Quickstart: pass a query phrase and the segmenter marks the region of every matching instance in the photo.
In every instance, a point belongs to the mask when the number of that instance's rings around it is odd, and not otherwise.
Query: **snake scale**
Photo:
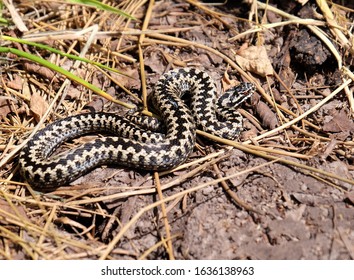
[[[183,163],[193,150],[195,144],[197,127],[218,136],[229,139],[234,139],[242,129],[242,118],[235,109],[252,94],[256,87],[251,83],[243,83],[229,90],[217,99],[215,86],[210,76],[205,72],[192,68],[183,68],[169,71],[160,77],[153,93],[148,96],[153,107],[161,118],[163,128],[160,132],[159,123],[155,118],[131,115],[120,116],[110,113],[86,113],[72,116],[55,121],[38,132],[31,138],[20,152],[19,161],[22,176],[33,186],[39,188],[58,186],[67,184],[95,167],[106,164],[115,164],[140,169],[160,171],[170,169]],[[96,139],[61,154],[52,156],[53,153],[62,143],[89,133],[103,133],[107,135]],[[182,99],[187,95],[190,99],[188,107]]]

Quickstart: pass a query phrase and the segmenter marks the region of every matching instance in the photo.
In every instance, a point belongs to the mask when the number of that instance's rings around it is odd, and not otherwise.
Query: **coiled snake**
[[[93,168],[105,164],[117,164],[139,169],[154,170],[163,170],[170,169],[184,162],[188,157],[194,148],[196,136],[196,127],[221,137],[229,139],[234,139],[242,129],[242,118],[235,110],[240,104],[252,94],[255,88],[252,83],[244,83],[226,92],[217,101],[215,85],[209,75],[202,71],[191,68],[184,68],[170,71],[162,76],[157,82],[154,93],[150,95],[152,105],[161,117],[165,132],[156,131],[158,123],[154,118],[129,115],[123,117],[110,113],[85,113],[55,121],[38,132],[25,146],[20,152],[19,161],[22,175],[32,186],[40,188],[67,184]],[[57,147],[64,142],[91,132],[112,134],[115,136],[107,136],[96,139],[61,155],[51,156]],[[190,96],[190,108],[181,99],[188,92]]]

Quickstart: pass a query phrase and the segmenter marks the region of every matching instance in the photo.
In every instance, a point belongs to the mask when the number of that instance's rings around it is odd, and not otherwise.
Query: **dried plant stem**
[[[140,73],[142,85],[142,90],[143,110],[147,110],[148,106],[147,105],[147,90],[146,81],[145,68],[143,52],[142,47],[145,37],[145,33],[142,33],[139,37],[138,45],[138,49],[140,66]],[[142,31],[145,31],[148,27],[149,22],[151,17],[153,7],[155,2],[154,0],[150,0],[149,3],[145,16],[144,21],[142,27]]]
[[[310,114],[316,111],[330,100],[351,83],[353,81],[350,79],[348,79],[341,85],[335,90],[321,101],[307,111],[302,114],[294,119],[272,130],[262,134],[254,138],[253,140],[258,141],[261,139],[265,138],[278,133],[284,129],[291,126],[299,121],[303,119]],[[251,140],[245,142],[246,144],[251,143]]]
[[[174,260],[173,247],[172,241],[171,239],[170,226],[168,221],[165,203],[161,203],[160,208],[161,206],[162,217],[164,222],[164,226],[166,231],[166,240],[167,245],[166,247],[169,257],[170,260]],[[161,202],[163,200],[163,196],[158,172],[154,172],[154,176],[156,184],[156,188],[158,196]]]
[[[238,206],[243,208],[248,211],[254,212],[260,214],[265,214],[261,212],[261,211],[254,208],[246,203],[240,199],[234,191],[232,191],[226,182],[226,179],[225,181],[221,181],[220,183],[225,192],[229,195]],[[223,179],[223,177],[221,174],[220,170],[216,164],[212,164],[213,168],[219,179]]]
[[[228,176],[222,177],[224,178],[214,180],[189,189],[175,194],[165,198],[164,199],[149,205],[139,210],[139,212],[125,225],[124,225],[120,231],[107,246],[105,250],[100,253],[100,260],[107,259],[110,253],[127,231],[145,212],[150,210],[164,203],[180,198],[189,193],[195,192],[208,186],[211,185],[217,184],[221,182],[252,171],[257,170],[266,166],[271,163],[266,163],[261,165],[242,171],[236,173]]]
[[[283,158],[273,156],[263,152],[257,151],[255,149],[251,149],[250,146],[245,145],[238,143],[234,141],[227,140],[210,134],[203,131],[198,131],[199,134],[212,140],[216,142],[218,142],[235,147],[236,148],[247,153],[253,154],[273,161],[274,160],[287,165],[297,167],[301,169],[313,172],[324,175],[337,180],[351,184],[354,186],[354,180],[351,180],[323,170],[312,167],[293,161]]]

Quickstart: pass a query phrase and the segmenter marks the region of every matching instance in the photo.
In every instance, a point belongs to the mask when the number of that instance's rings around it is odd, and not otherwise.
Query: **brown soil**
[[[123,2],[117,7],[136,17],[134,21],[109,12],[51,1],[28,5],[20,1],[13,3],[19,18],[9,12],[11,7],[5,7],[3,17],[11,22],[2,28],[2,34],[48,45],[63,52],[78,55],[83,52],[85,57],[118,70],[129,76],[121,75],[83,62],[77,65],[75,59],[62,57],[47,50],[2,38],[0,46],[10,48],[1,53],[0,112],[0,259],[287,259],[354,259],[354,143],[352,63],[354,50],[351,31],[354,8],[349,0],[345,6],[331,4],[328,11],[320,8],[313,0],[302,5],[295,1],[270,1],[271,7],[259,2],[252,6],[244,1],[231,1],[227,4],[213,6],[192,0],[183,1],[165,0],[154,3],[149,12],[148,3],[136,0]],[[257,86],[257,92],[240,111],[244,116],[246,129],[235,143],[200,133],[195,151],[186,164],[174,171],[156,174],[112,166],[104,166],[96,169],[67,186],[45,190],[34,190],[23,181],[19,174],[17,157],[23,143],[41,119],[47,124],[58,118],[90,110],[126,113],[128,109],[92,92],[75,82],[67,83],[65,77],[18,55],[13,49],[36,55],[68,70],[108,93],[111,99],[140,106],[160,75],[172,68],[189,66],[205,70],[212,76],[221,92],[239,81],[253,81]],[[86,30],[97,25],[99,31]],[[83,142],[92,135],[77,140]]]

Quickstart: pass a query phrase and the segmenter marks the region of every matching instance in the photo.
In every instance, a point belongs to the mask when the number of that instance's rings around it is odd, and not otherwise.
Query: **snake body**
[[[217,100],[215,86],[209,75],[202,71],[191,68],[183,68],[169,71],[159,79],[150,98],[152,105],[161,117],[165,132],[154,131],[156,119],[129,115],[121,117],[111,113],[86,113],[68,117],[54,122],[42,129],[31,138],[20,152],[19,161],[22,175],[32,186],[40,188],[67,184],[95,167],[105,164],[114,164],[148,170],[163,170],[170,169],[184,162],[193,150],[196,139],[196,127],[224,138],[234,139],[242,129],[242,118],[235,110],[241,103],[251,95],[254,90],[254,85],[250,83],[244,83],[239,86],[228,91]],[[105,136],[86,143],[61,155],[51,156],[56,149],[64,142],[89,133],[98,133],[113,134],[113,136]],[[190,94],[190,107],[180,97]]]

